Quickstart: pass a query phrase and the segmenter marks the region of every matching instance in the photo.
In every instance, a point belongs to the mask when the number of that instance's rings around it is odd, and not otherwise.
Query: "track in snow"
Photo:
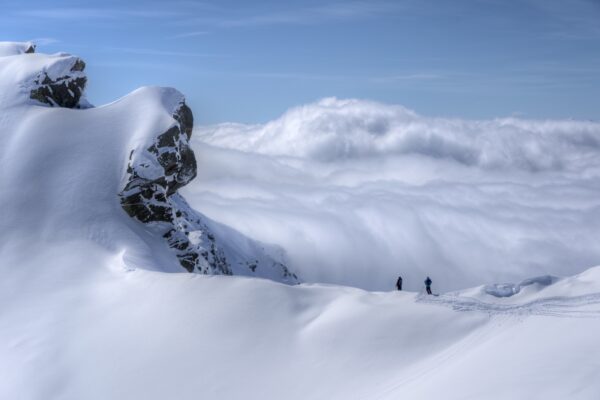
[[[421,293],[417,296],[416,301],[420,303],[437,304],[449,307],[457,311],[478,311],[490,314],[529,315],[536,315],[571,318],[600,318],[600,293],[592,293],[584,295],[571,297],[565,296],[559,296],[543,298],[519,304],[488,303],[474,298],[451,295],[429,296]]]

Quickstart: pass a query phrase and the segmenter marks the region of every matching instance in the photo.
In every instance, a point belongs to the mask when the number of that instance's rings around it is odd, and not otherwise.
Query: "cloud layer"
[[[403,107],[359,100],[339,100],[335,98],[327,98],[316,103],[292,109],[276,120],[263,125],[247,126],[236,124],[225,124],[201,129],[200,134],[205,141],[218,146],[269,155],[299,157],[328,162],[369,157],[416,154],[432,158],[453,160],[461,164],[492,169],[556,170],[575,166],[574,162],[583,155],[594,156],[600,148],[600,124],[592,122],[560,121],[530,121],[511,118],[486,121],[468,121],[457,119],[424,118]]]
[[[339,283],[372,289],[391,289],[398,273],[404,276],[407,288],[419,289],[428,273],[442,291],[480,284],[520,279],[539,274],[571,274],[600,263],[600,174],[600,124],[594,122],[506,119],[475,121],[423,117],[405,108],[366,101],[329,99],[289,110],[280,118],[263,125],[224,124],[201,128],[195,132],[195,147],[199,163],[199,176],[184,193],[196,209],[259,240],[281,245],[288,253],[290,263],[305,280]]]

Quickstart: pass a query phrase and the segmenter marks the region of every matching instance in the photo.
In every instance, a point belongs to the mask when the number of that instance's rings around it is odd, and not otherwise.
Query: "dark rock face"
[[[121,194],[121,204],[125,211],[131,216],[143,222],[159,221],[173,223],[177,216],[172,206],[169,202],[169,196],[173,195],[178,189],[191,181],[196,175],[196,163],[194,154],[188,143],[193,126],[193,119],[186,120],[184,124],[175,118],[182,109],[189,110],[186,104],[181,103],[173,117],[178,123],[157,137],[154,142],[146,150],[145,161],[137,163],[135,151],[130,152],[128,168],[129,180]],[[185,132],[189,130],[190,135]]]
[[[169,245],[174,250],[181,265],[189,272],[196,272],[206,274],[215,274],[232,275],[232,271],[228,261],[222,249],[217,245],[215,237],[210,231],[207,225],[203,223],[200,217],[190,208],[182,197],[177,194],[173,195],[173,204],[177,210],[175,216],[173,227],[163,234]]]
[[[189,206],[185,200],[177,191],[196,177],[197,167],[194,153],[189,144],[193,128],[193,115],[186,103],[180,102],[173,114],[174,125],[159,135],[144,149],[131,151],[127,169],[127,183],[119,195],[122,208],[126,211],[129,216],[145,224],[164,239],[175,254],[181,266],[190,272],[227,275],[238,274],[261,276],[288,283],[299,283],[298,278],[284,265],[268,256],[260,245],[245,238],[245,244],[239,247],[254,248],[250,253],[241,253],[228,244],[227,240],[233,240],[233,233],[219,241],[204,217]]]
[[[34,81],[35,88],[30,91],[30,98],[51,106],[55,106],[69,108],[78,108],[80,100],[85,89],[87,79],[83,73],[85,66],[85,62],[77,57],[72,66],[66,75],[53,79],[45,72],[40,73]],[[33,48],[31,46],[26,52]]]
[[[144,223],[153,223],[163,231],[162,235],[174,251],[180,263],[187,271],[208,274],[233,274],[222,250],[216,245],[214,236],[210,233],[208,228],[187,204],[183,198],[176,193],[178,189],[191,181],[196,175],[196,167],[195,155],[189,144],[193,126],[193,115],[186,103],[180,103],[173,115],[176,125],[159,135],[149,147],[145,149],[143,155],[131,151],[128,167],[129,180],[120,195],[122,207],[130,216]]]

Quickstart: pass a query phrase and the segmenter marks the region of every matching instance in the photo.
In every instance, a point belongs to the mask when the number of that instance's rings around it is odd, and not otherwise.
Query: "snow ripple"
[[[600,318],[600,293],[591,293],[579,296],[558,296],[542,298],[518,304],[506,304],[486,302],[470,297],[465,297],[457,295],[450,295],[430,296],[423,294],[419,294],[415,300],[419,303],[436,304],[452,308],[454,310],[464,312],[475,311],[487,313],[491,315],[502,314],[517,315],[522,316],[535,315],[570,318]]]

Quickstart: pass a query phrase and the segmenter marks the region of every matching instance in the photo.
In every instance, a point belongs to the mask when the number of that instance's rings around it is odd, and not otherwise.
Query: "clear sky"
[[[142,85],[174,86],[184,93],[201,124],[229,121],[244,122],[263,122],[276,117],[290,107],[328,96],[362,98],[403,105],[425,115],[485,118],[515,115],[533,118],[555,118],[600,119],[600,0],[411,0],[333,1],[329,0],[247,1],[238,0],[178,1],[125,0],[94,1],[0,0],[0,40],[37,40],[40,52],[63,51],[79,55],[88,62],[89,100],[97,105],[112,101]]]

